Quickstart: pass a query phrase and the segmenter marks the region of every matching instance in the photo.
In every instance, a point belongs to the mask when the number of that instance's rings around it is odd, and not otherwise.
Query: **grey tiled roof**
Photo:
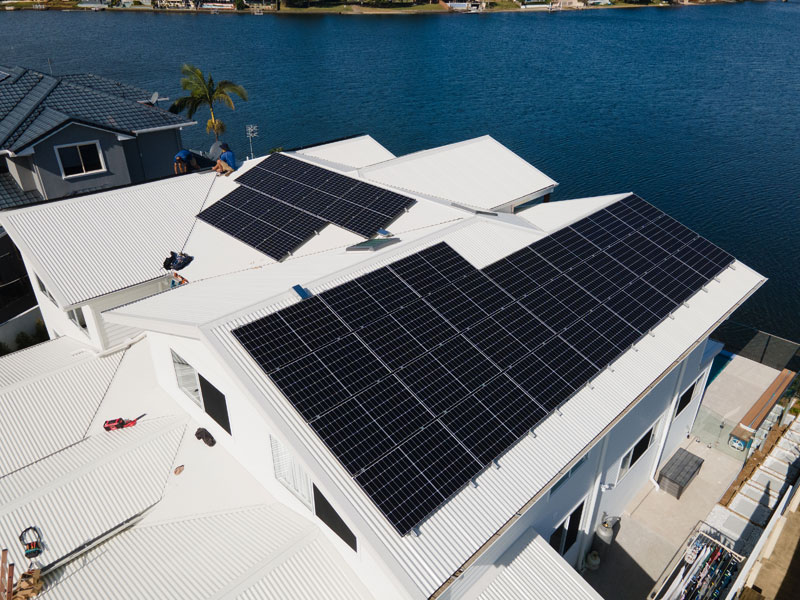
[[[0,173],[0,210],[3,210],[28,205],[36,202],[43,201],[38,192],[24,192],[20,190],[12,177],[9,173]]]
[[[8,77],[0,78],[0,149],[19,151],[62,124],[72,120],[123,133],[133,133],[140,130],[163,127],[178,127],[192,122],[161,108],[139,102],[151,97],[147,91],[92,75],[51,76],[35,71],[0,66],[0,73],[7,73]]]

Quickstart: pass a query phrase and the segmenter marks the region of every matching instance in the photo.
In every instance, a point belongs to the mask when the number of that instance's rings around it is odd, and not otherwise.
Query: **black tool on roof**
[[[184,253],[177,253],[173,251],[163,262],[163,268],[166,270],[173,270],[178,271],[189,265],[194,259],[194,257]]]
[[[31,526],[21,532],[19,539],[24,547],[24,553],[26,558],[31,559],[38,557],[43,552],[43,547],[41,539],[41,535],[37,527]]]
[[[216,443],[216,441],[210,432],[209,432],[203,427],[197,429],[195,436],[198,440],[202,440],[207,446],[213,447]]]

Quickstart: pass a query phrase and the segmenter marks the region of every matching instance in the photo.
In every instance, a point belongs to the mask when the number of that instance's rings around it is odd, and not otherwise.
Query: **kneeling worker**
[[[190,165],[194,169],[199,169],[198,164],[193,154],[186,149],[182,149],[174,156],[174,170],[175,174],[183,174],[187,173]]]
[[[227,143],[222,143],[219,148],[223,151],[212,170],[217,173],[217,176],[223,175],[227,176],[236,170],[236,163],[234,154],[230,149]]]

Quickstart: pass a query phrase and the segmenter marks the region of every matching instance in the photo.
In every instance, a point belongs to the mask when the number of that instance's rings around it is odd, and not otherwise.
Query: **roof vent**
[[[364,251],[373,252],[401,241],[399,238],[389,237],[391,238],[376,238],[364,241],[346,248],[346,251]]]
[[[298,296],[302,299],[306,299],[312,297],[313,294],[308,290],[300,285],[294,285],[292,288]]]

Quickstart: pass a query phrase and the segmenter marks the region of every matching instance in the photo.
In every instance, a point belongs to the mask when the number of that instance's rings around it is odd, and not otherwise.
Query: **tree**
[[[186,111],[189,119],[201,108],[207,106],[210,112],[210,118],[207,122],[206,129],[207,133],[213,133],[217,141],[225,129],[224,123],[216,117],[214,110],[214,104],[221,103],[235,111],[234,103],[231,94],[235,94],[244,100],[248,100],[247,92],[243,87],[228,80],[223,80],[215,84],[213,77],[209,74],[207,78],[200,69],[192,65],[184,64],[181,70],[183,77],[181,81],[181,87],[190,94],[177,99],[169,109],[175,114]]]

